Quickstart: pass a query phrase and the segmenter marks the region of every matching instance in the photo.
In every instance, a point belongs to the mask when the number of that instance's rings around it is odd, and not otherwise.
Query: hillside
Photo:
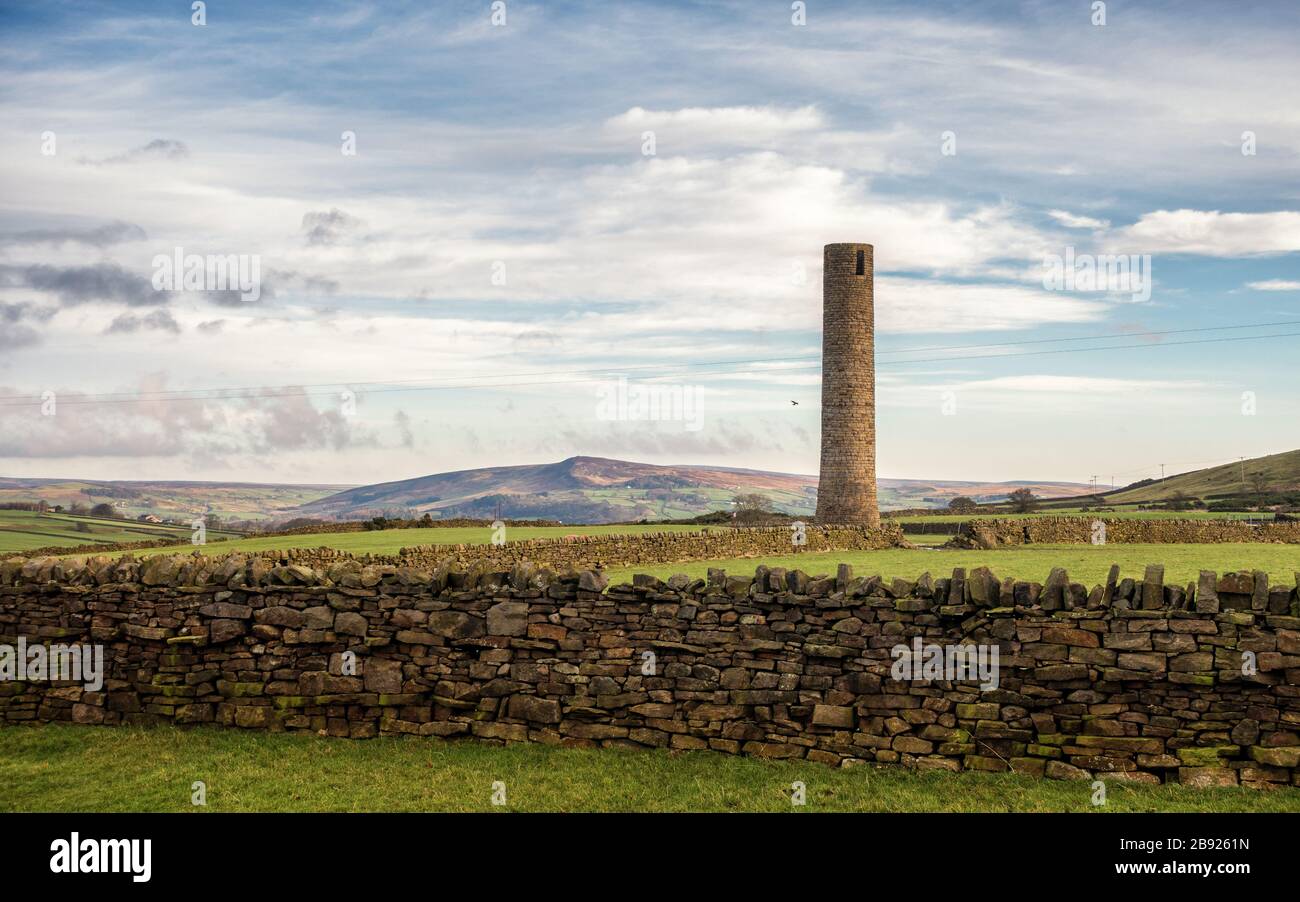
[[[217,516],[226,521],[282,519],[285,511],[346,488],[338,485],[291,485],[186,481],[110,481],[0,477],[0,503],[45,501],[52,507],[57,505],[67,509],[76,504],[92,507],[101,503],[111,503],[127,518],[134,519],[142,514],[153,514],[163,519],[188,520],[201,513]]]
[[[1300,450],[1286,452],[1178,474],[1137,487],[1120,489],[1104,495],[1108,502],[1148,502],[1171,499],[1179,494],[1204,500],[1231,495],[1250,494],[1257,491],[1256,483],[1262,479],[1268,492],[1300,491]]]
[[[475,469],[438,474],[350,489],[300,506],[294,516],[357,519],[381,514],[490,517],[499,512],[506,517],[559,519],[568,522],[613,522],[646,519],[684,518],[729,507],[734,495],[756,493],[766,496],[779,511],[808,516],[815,510],[817,479],[813,476],[710,466],[665,466],[590,457],[573,457],[556,463]],[[882,508],[942,506],[958,494],[987,501],[1003,499],[1013,489],[1026,485],[1039,494],[1061,496],[1087,493],[1087,486],[1070,483],[994,483],[879,479]]]
[[[164,540],[191,539],[192,531],[189,525],[154,524],[129,520],[16,510],[0,510],[0,555],[28,551],[39,548]],[[237,536],[232,532],[214,529],[206,534],[210,541]]]
[[[535,518],[594,523],[687,518],[728,507],[736,494],[761,493],[780,511],[809,517],[816,507],[816,476],[711,466],[665,466],[591,457],[573,457],[556,463],[465,470],[359,487],[182,481],[112,481],[0,477],[0,503],[45,501],[51,506],[113,504],[124,517],[134,519],[144,513],[186,522],[197,514],[215,515],[225,521],[283,521],[297,517],[349,520],[384,515],[414,515],[490,517]],[[958,494],[983,502],[999,501],[1022,485],[1043,497],[1069,497],[1087,493],[1088,487],[1074,483],[879,479],[878,486],[882,509],[943,507]]]

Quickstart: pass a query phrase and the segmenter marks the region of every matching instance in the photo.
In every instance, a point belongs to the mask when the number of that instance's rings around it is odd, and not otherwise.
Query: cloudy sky
[[[46,2],[0,6],[0,475],[362,483],[470,467],[551,461],[577,454],[815,473],[818,457],[821,245],[838,240],[875,244],[880,476],[1117,482],[1300,447],[1300,8],[1291,3],[1108,3],[1101,26],[1090,2],[842,4],[807,0],[803,25],[789,3],[521,3],[462,3],[208,2],[201,26],[187,3]],[[1049,261],[1150,254],[1149,292],[1120,284],[1048,286]],[[246,294],[211,281],[172,287],[156,259],[180,253],[257,263],[257,290]],[[620,376],[631,390],[675,392],[698,405],[650,422],[600,405]]]

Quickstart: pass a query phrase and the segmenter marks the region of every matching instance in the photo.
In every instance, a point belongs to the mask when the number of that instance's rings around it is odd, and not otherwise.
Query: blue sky
[[[48,3],[0,7],[0,162],[0,475],[371,482],[465,467],[551,461],[574,454],[816,472],[821,245],[835,240],[875,244],[880,476],[960,479],[1131,480],[1300,446],[1300,250],[1300,10],[1289,4],[1108,3],[1100,26],[1088,2],[997,4],[842,4],[808,0],[805,25],[793,25],[791,4],[533,4],[506,0],[504,25],[493,25],[491,3],[209,3],[198,27],[187,3]],[[257,257],[263,294],[252,304],[215,291],[154,291],[154,257],[184,253]],[[1150,255],[1151,292],[1051,290],[1043,284],[1045,258],[1078,255]],[[696,392],[698,417],[611,420],[597,414],[599,392],[621,373],[640,387]],[[58,401],[52,417],[30,402],[46,391]]]

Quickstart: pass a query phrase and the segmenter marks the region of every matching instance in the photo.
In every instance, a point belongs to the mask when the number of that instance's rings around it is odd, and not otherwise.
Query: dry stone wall
[[[367,564],[432,568],[453,557],[461,566],[503,570],[524,561],[557,569],[606,569],[615,567],[848,550],[875,550],[902,545],[906,541],[899,525],[888,523],[876,528],[852,526],[836,527],[805,526],[802,532],[803,544],[794,544],[795,533],[788,527],[727,528],[709,531],[590,535],[510,541],[500,545],[470,543],[403,547],[394,555],[355,555],[348,551],[329,548],[290,548],[255,552],[260,558],[320,567],[355,559]]]
[[[789,526],[734,528],[694,531],[670,531],[651,533],[582,535],[490,543],[491,527],[484,527],[485,543],[435,544],[400,548],[396,555],[364,555],[359,558],[369,563],[433,567],[452,554],[465,562],[480,560],[505,567],[524,560],[557,568],[576,567],[598,568],[839,550],[874,550],[906,544],[900,525],[888,522],[878,527],[803,525],[798,534],[802,544],[795,544],[796,533]],[[255,552],[260,557],[318,566],[359,557],[351,552],[330,548],[295,548],[287,543],[286,548]],[[49,548],[21,554],[24,558],[141,550],[190,544],[184,542],[140,543],[76,548]],[[207,548],[219,554],[222,545],[215,542]]]
[[[558,573],[523,562],[501,570],[463,569],[451,558],[431,570],[344,560],[320,570],[257,557],[7,561],[0,565],[0,642],[93,643],[105,648],[106,679],[96,692],[79,683],[19,679],[0,682],[0,721],[63,721],[91,724],[203,724],[359,738],[402,734],[591,746],[700,749],[846,765],[873,762],[943,770],[1011,771],[1050,778],[1180,782],[1195,785],[1297,786],[1300,782],[1300,598],[1294,585],[1270,585],[1266,574],[1205,574],[1190,587],[1167,586],[1157,565],[1136,581],[1113,570],[1105,585],[1087,589],[1058,568],[1042,583],[999,580],[985,568],[915,581],[855,576],[847,564],[825,577],[760,565],[752,577],[711,571],[708,579],[635,577],[632,584],[608,587],[598,571]],[[997,653],[996,683],[937,671],[899,672],[898,646]]]
[[[601,568],[707,560],[843,550],[876,550],[905,544],[901,527],[892,522],[877,527],[859,526],[803,526],[797,533],[788,526],[714,529],[706,531],[595,535],[513,541],[497,546],[457,545],[456,552],[477,559],[482,558],[503,566],[525,561],[560,568]],[[400,549],[401,564],[432,567],[447,557],[447,546],[428,545]],[[802,544],[794,543],[797,534]]]

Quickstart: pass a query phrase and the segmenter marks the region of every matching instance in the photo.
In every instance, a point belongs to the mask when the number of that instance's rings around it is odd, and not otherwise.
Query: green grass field
[[[0,728],[0,811],[157,812],[419,811],[778,812],[1092,812],[1188,811],[1300,812],[1300,790],[1188,789],[1176,785],[1138,786],[1109,782],[1105,807],[1093,807],[1091,782],[1060,782],[1009,775],[914,773],[900,767],[862,766],[842,770],[808,762],[771,761],[705,752],[564,749],[536,744],[497,746],[478,742],[388,738],[360,741],[223,729],[88,727],[49,725]],[[206,783],[207,807],[197,808],[190,803],[193,781]],[[807,806],[792,807],[790,797],[794,781],[806,783]],[[505,783],[506,806],[492,806],[493,783]]]
[[[493,532],[490,526],[472,527],[417,528],[336,533],[326,533],[234,539],[213,544],[206,550],[216,555],[232,551],[261,551],[303,548],[329,547],[357,554],[396,554],[401,548],[427,545],[490,544]],[[506,527],[506,541],[513,541],[548,537],[555,538],[573,535],[638,534],[658,532],[684,532],[716,529],[720,527],[675,526],[608,525],[610,526]],[[175,549],[161,548],[157,553],[175,553]],[[150,554],[147,549],[136,554]]]
[[[998,576],[1041,582],[1054,566],[1066,568],[1072,580],[1092,585],[1104,582],[1111,564],[1120,563],[1122,575],[1140,579],[1148,563],[1165,564],[1165,583],[1184,585],[1195,580],[1201,568],[1221,573],[1232,570],[1267,570],[1273,583],[1293,585],[1300,568],[1300,546],[1244,542],[1237,544],[1034,545],[988,550],[952,550],[929,548],[809,553],[616,568],[608,570],[612,582],[630,581],[632,573],[650,573],[664,579],[676,573],[704,577],[709,567],[720,567],[735,575],[751,575],[758,564],[801,569],[811,574],[834,575],[838,562],[853,564],[856,574],[914,579],[927,570],[936,578],[950,575],[953,568],[987,566]]]
[[[665,579],[678,572],[703,577],[710,567],[720,567],[735,575],[752,575],[757,564],[801,569],[811,574],[834,574],[840,561],[854,565],[857,574],[913,579],[928,570],[935,578],[949,575],[954,567],[989,566],[997,576],[1042,581],[1054,566],[1065,567],[1073,580],[1091,585],[1103,582],[1112,563],[1120,563],[1123,575],[1140,578],[1147,563],[1165,564],[1167,584],[1193,582],[1202,568],[1219,571],[1263,569],[1274,583],[1292,584],[1300,567],[1300,547],[1265,543],[1217,544],[1110,544],[1106,546],[1049,544],[976,551],[938,548],[946,536],[915,536],[917,548],[789,554],[613,568],[607,572],[615,582],[629,581],[634,573],[650,573]],[[402,547],[430,544],[480,544],[490,542],[491,532],[488,527],[384,530],[228,540],[207,545],[208,554],[329,546],[357,554],[395,555]],[[701,527],[673,526],[514,527],[506,533],[509,540],[576,534],[639,533],[661,531],[687,531]],[[177,553],[176,547],[132,552],[138,555]]]
[[[190,528],[123,520],[56,513],[39,513],[34,511],[0,510],[0,554],[19,552],[50,546],[72,547],[77,545],[142,541],[154,539],[188,539],[191,535]],[[215,530],[208,530],[209,540],[236,534]]]
[[[1083,511],[1078,507],[1032,511],[1027,513],[977,511],[964,514],[937,512],[933,514],[913,514],[894,518],[901,524],[916,523],[948,523],[965,522],[977,519],[1014,519],[1048,517],[1077,517],[1084,516],[1107,519],[1174,520],[1178,519],[1199,520],[1216,519],[1273,520],[1273,513],[1226,512],[1197,510],[1181,511],[1153,510],[1139,510],[1134,507],[1118,507],[1112,511]]]

